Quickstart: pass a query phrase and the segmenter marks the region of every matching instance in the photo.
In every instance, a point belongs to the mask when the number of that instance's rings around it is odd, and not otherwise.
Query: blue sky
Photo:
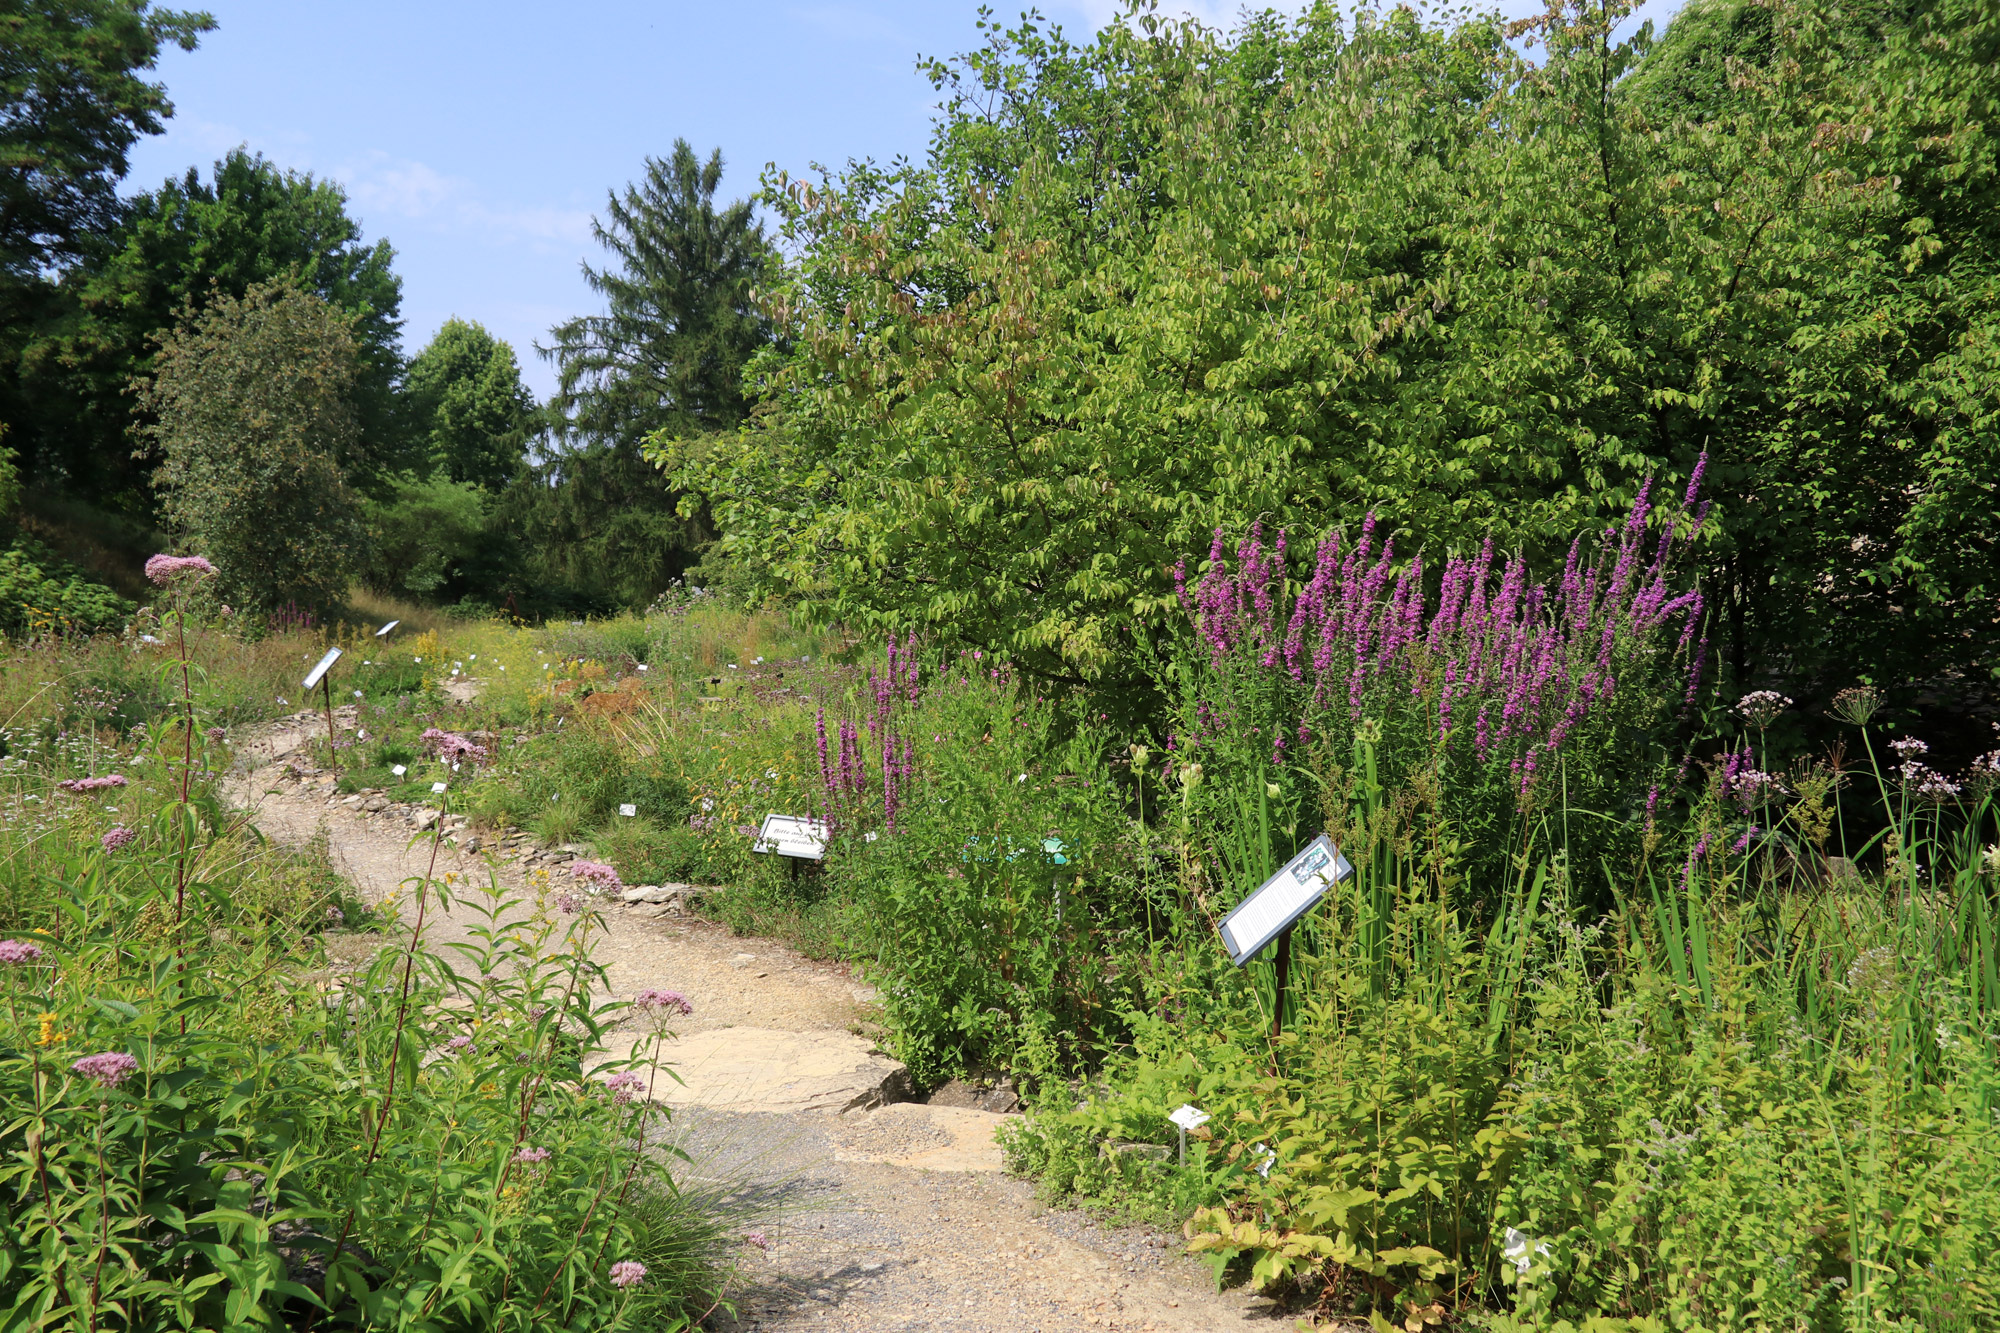
[[[922,152],[936,96],[915,69],[917,57],[950,55],[976,45],[976,0],[827,0],[823,2],[586,0],[554,5],[513,0],[449,4],[428,0],[169,0],[177,7],[210,9],[220,24],[191,55],[170,48],[159,69],[177,111],[166,133],[136,147],[126,190],[148,189],[243,144],[281,165],[340,181],[369,239],[389,238],[404,282],[405,349],[414,353],[450,315],[477,320],[514,345],[530,388],[545,397],[554,376],[530,345],[562,318],[597,307],[577,268],[599,257],[588,230],[608,191],[637,177],[647,154],[663,155],[679,135],[703,153],[719,145],[727,164],[721,193],[734,199],[750,192],[767,161],[799,173],[811,163]],[[1079,38],[1110,18],[1116,0],[1043,0],[1042,11]],[[1224,21],[1241,6],[1222,0],[1168,0],[1161,8]],[[1510,13],[1541,8],[1530,0],[1506,0]],[[1024,7],[1018,1],[993,7],[1007,17]]]

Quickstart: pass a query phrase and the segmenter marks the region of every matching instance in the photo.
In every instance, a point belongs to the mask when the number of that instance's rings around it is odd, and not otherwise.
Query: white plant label
[[[398,764],[392,767],[391,771],[393,775],[400,777],[405,775],[407,771],[407,765]]]
[[[447,789],[447,784],[443,782],[434,782],[431,789],[434,794],[443,794]]]
[[[637,813],[637,809],[635,804],[621,804],[619,808],[620,815],[626,817],[635,817]]]
[[[1202,1111],[1190,1104],[1184,1104],[1169,1115],[1169,1120],[1183,1131],[1192,1130],[1207,1122],[1211,1118],[1210,1114]]]
[[[1226,916],[1220,926],[1222,940],[1236,966],[1243,966],[1314,905],[1331,887],[1353,876],[1353,867],[1323,833]]]

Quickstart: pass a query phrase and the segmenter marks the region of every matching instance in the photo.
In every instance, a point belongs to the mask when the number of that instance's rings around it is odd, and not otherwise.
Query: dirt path
[[[593,950],[617,995],[652,986],[682,991],[695,1008],[669,1055],[685,1084],[666,1099],[675,1107],[672,1135],[691,1155],[693,1173],[759,1194],[780,1220],[765,1226],[769,1251],[746,1250],[732,1329],[989,1330],[1155,1329],[1182,1332],[1280,1325],[1262,1299],[1213,1293],[1204,1267],[1180,1254],[1177,1241],[1139,1229],[1105,1230],[1077,1213],[1041,1207],[1028,1184],[1002,1174],[993,1131],[1004,1117],[984,1110],[907,1103],[903,1072],[865,1036],[875,993],[837,968],[805,959],[774,941],[732,937],[725,929],[655,906],[610,904]],[[421,815],[337,797],[330,777],[311,770],[302,749],[324,714],[281,720],[239,748],[243,763],[226,785],[227,798],[275,840],[299,845],[325,827],[334,864],[370,903],[379,903],[427,870],[433,837],[417,837]],[[483,843],[477,852],[446,841],[436,873],[498,878],[507,889],[532,889],[541,874],[566,882],[559,865],[525,864],[524,850]],[[466,937],[467,915],[448,914],[425,929],[429,948]]]

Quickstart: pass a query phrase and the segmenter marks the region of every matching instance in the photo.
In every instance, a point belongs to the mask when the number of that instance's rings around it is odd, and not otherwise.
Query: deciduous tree
[[[153,417],[146,433],[162,455],[159,470],[165,520],[218,566],[220,594],[241,604],[327,606],[345,595],[363,551],[357,503],[341,462],[353,451],[358,430],[352,399],[360,360],[350,316],[298,286],[281,283],[255,284],[241,297],[221,296],[168,335],[158,351],[153,376],[135,386],[142,405]]]

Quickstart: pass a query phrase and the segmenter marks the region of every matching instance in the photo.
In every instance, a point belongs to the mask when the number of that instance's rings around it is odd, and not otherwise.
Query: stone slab
[[[792,1113],[810,1111],[838,1112],[883,1106],[906,1099],[911,1094],[907,1070],[864,1038],[832,1030],[801,1032],[745,1027],[713,1029],[670,1041],[662,1051],[663,1061],[680,1080],[662,1078],[655,1085],[654,1098],[671,1106],[698,1106],[738,1112]],[[650,1047],[650,1039],[640,1037],[633,1044],[641,1055]]]

